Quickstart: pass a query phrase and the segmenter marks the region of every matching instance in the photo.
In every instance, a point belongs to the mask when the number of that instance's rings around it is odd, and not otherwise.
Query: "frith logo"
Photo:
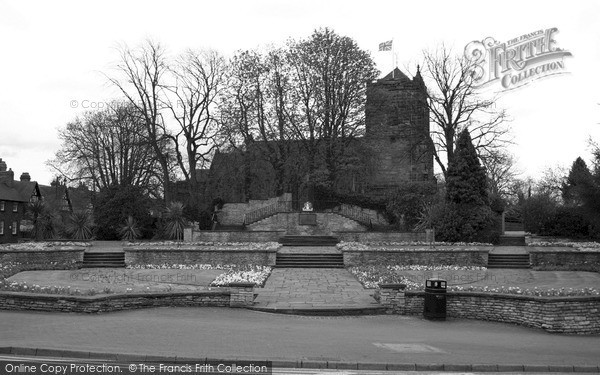
[[[557,27],[544,30],[540,30],[512,39],[507,42],[501,43],[490,37],[486,38],[481,41],[473,41],[466,46],[464,51],[466,59],[471,63],[471,71],[475,86],[483,86],[500,83],[503,90],[510,90],[527,84],[540,78],[567,73],[565,69],[564,58],[573,54],[557,47],[553,37],[558,31]]]

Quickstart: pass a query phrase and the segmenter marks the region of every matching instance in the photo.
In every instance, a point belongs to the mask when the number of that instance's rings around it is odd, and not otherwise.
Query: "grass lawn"
[[[86,294],[93,289],[96,294],[134,292],[183,291],[195,291],[207,289],[212,281],[219,275],[225,272],[224,270],[201,270],[193,269],[189,270],[169,269],[134,269],[112,268],[85,268],[87,269],[71,270],[25,271],[16,274],[8,278],[9,282],[25,283],[30,286],[35,285],[50,287],[68,287],[72,290],[79,289],[82,294]]]

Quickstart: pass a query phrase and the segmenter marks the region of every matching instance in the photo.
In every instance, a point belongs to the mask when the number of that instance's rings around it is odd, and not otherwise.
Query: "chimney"
[[[6,162],[4,162],[0,157],[0,172],[6,172],[7,168],[7,166]]]
[[[24,172],[20,177],[20,181],[27,181],[27,182],[31,181],[31,178],[29,173],[28,172]]]
[[[7,172],[5,166],[3,171],[0,168],[0,179],[4,180],[13,181],[14,179],[14,172],[10,168]],[[6,165],[5,163],[4,166]]]

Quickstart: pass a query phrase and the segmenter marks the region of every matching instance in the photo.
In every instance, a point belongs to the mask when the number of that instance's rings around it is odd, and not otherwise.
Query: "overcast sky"
[[[236,50],[283,42],[288,38],[308,37],[315,28],[328,27],[357,41],[360,47],[371,52],[382,73],[390,72],[392,65],[390,52],[377,52],[379,43],[393,38],[399,67],[413,66],[420,61],[423,49],[431,49],[442,42],[461,52],[467,43],[489,37],[503,42],[537,30],[557,27],[559,31],[554,38],[558,46],[571,52],[574,56],[564,60],[567,74],[550,77],[502,94],[499,105],[505,108],[510,116],[515,145],[510,148],[517,158],[524,175],[538,176],[543,169],[558,165],[569,166],[579,154],[589,161],[588,137],[600,140],[600,72],[600,1],[508,1],[496,2],[464,1],[255,1],[250,0],[234,1],[0,1],[0,45],[2,50],[0,66],[0,157],[13,169],[17,178],[24,171],[30,172],[34,180],[47,185],[54,174],[45,164],[60,146],[56,131],[82,112],[81,103],[105,102],[114,94],[100,72],[108,72],[118,57],[114,47],[120,42],[134,46],[149,37],[162,42],[173,55],[187,48],[215,48],[228,57]]]

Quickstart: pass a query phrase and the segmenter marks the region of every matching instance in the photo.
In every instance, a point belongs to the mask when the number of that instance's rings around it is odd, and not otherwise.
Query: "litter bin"
[[[431,320],[446,320],[446,294],[447,282],[444,280],[435,278],[426,280],[424,304],[424,311],[423,313],[425,318]]]

